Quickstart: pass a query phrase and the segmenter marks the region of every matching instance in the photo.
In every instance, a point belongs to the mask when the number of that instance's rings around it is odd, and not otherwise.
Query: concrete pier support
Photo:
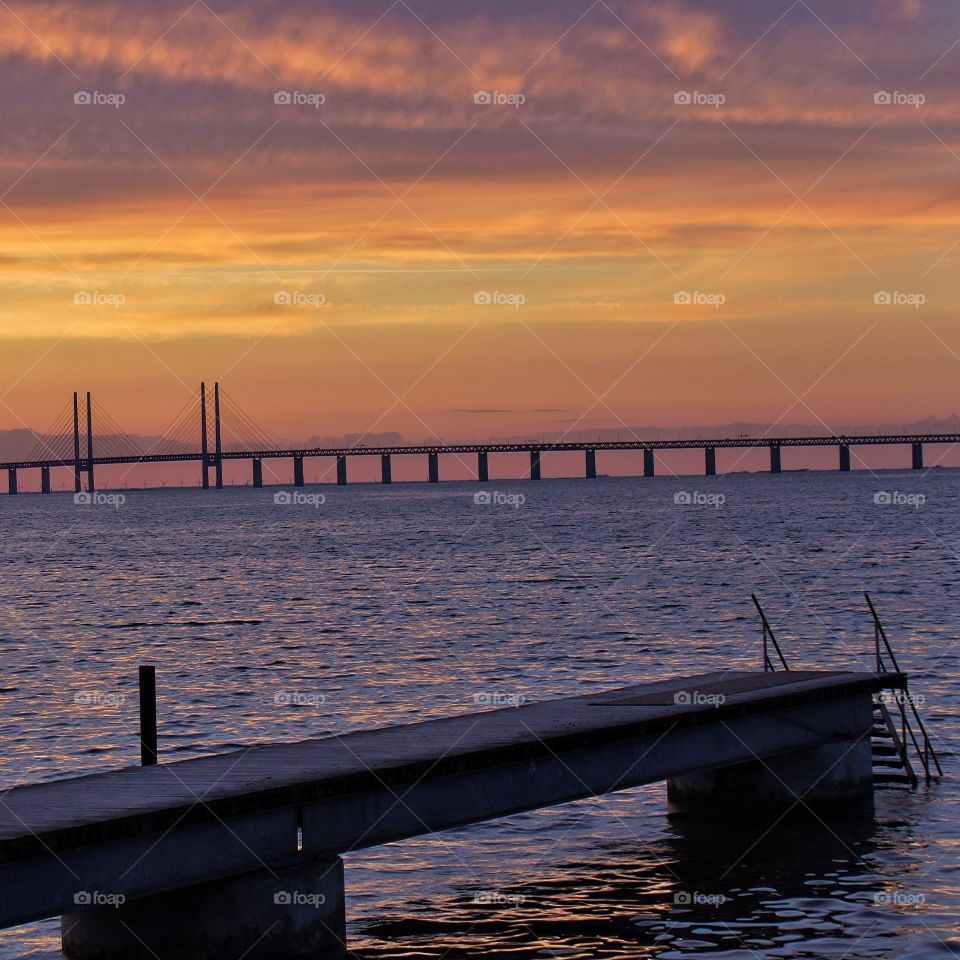
[[[346,956],[346,939],[343,866],[341,859],[314,862],[274,871],[263,871],[129,902],[119,907],[98,907],[62,917],[63,956],[76,960],[154,960],[172,958],[215,960],[243,957],[249,960],[281,960],[310,957],[314,960],[337,960]]]
[[[716,463],[716,449],[713,447],[707,447],[705,450],[705,474],[708,476],[715,476],[717,472]]]
[[[777,444],[771,444],[770,449],[770,472],[774,474],[778,474],[782,472],[782,464],[781,447]]]
[[[392,484],[392,466],[391,457],[388,453],[381,456],[381,475],[382,483],[387,485]]]
[[[262,461],[258,458],[254,458],[252,461],[252,484],[254,488],[260,488],[263,486],[262,467]]]
[[[41,467],[41,492],[45,494],[51,493],[51,476],[49,467]]]
[[[303,487],[305,482],[304,479],[304,464],[303,457],[298,456],[293,458],[294,478],[294,483],[295,487]]]
[[[644,450],[644,477],[655,477],[655,463],[654,450],[649,448]]]
[[[337,484],[341,486],[347,485],[347,459],[345,455],[338,455],[336,459],[336,468]]]
[[[16,468],[8,468],[8,493],[13,495],[18,493],[18,477]]]
[[[530,480],[541,480],[541,455],[539,450],[530,450]]]
[[[924,468],[923,453],[923,447],[922,443],[912,443],[912,468],[916,470],[921,470]]]
[[[595,479],[597,475],[596,458],[596,451],[591,449],[585,450],[585,475],[587,479]]]
[[[478,452],[478,480],[481,482],[488,482],[489,478],[488,459],[488,452]]]
[[[724,767],[700,770],[667,780],[670,813],[689,813],[710,818],[742,820],[745,810],[752,815],[805,808],[854,806],[870,808],[873,797],[873,765],[869,732],[873,721],[873,708],[869,695],[824,705],[823,710],[831,713],[830,724],[838,733],[831,741],[815,747]]]
[[[437,453],[430,453],[428,456],[428,478],[430,483],[439,483],[439,458]]]
[[[840,471],[849,472],[851,469],[851,462],[850,447],[847,445],[841,445],[839,448],[839,467]]]

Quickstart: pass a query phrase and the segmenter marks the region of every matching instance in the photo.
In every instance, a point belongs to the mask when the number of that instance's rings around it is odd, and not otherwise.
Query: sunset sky
[[[74,390],[91,390],[129,432],[161,433],[202,379],[217,380],[276,439],[395,431],[411,442],[739,421],[832,425],[894,423],[956,413],[960,362],[955,279],[960,258],[960,16],[951,0],[739,0],[617,0],[261,2],[16,2],[0,5],[0,270],[0,429],[46,428]]]

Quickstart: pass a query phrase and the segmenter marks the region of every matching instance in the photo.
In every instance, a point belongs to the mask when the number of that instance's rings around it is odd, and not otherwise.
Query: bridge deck
[[[524,760],[582,750],[798,705],[902,686],[906,678],[895,674],[796,671],[788,673],[725,672],[642,684],[604,692],[293,743],[264,746],[144,768],[136,767],[41,784],[16,787],[0,796],[0,863],[152,834],[180,826],[354,794],[387,786],[394,789],[453,773],[458,775]]]

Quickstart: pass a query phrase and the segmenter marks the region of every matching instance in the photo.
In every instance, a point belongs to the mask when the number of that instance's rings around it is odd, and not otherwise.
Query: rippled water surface
[[[759,629],[749,593],[758,592],[794,666],[871,668],[872,633],[861,591],[872,592],[905,668],[912,673],[948,776],[930,789],[878,789],[875,820],[839,822],[793,816],[769,832],[749,820],[723,829],[668,817],[663,784],[371,850],[346,857],[350,946],[361,958],[526,957],[960,957],[957,749],[959,472],[936,469],[927,473],[798,474],[492,484],[488,490],[527,498],[523,505],[476,505],[473,485],[313,488],[327,497],[323,505],[275,506],[271,490],[128,492],[121,508],[75,506],[68,495],[2,497],[0,566],[0,782],[2,786],[136,763],[136,667],[145,660],[157,664],[163,755],[174,760],[248,743],[296,739],[477,709],[474,701],[492,693],[539,699],[731,666],[760,667]],[[0,933],[0,958],[38,958],[58,953],[59,923],[51,921]],[[721,494],[723,504],[675,504],[677,492]],[[874,503],[876,492],[922,495],[909,503]]]

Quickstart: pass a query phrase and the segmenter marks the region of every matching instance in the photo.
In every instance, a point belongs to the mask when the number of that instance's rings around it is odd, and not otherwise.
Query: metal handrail
[[[751,597],[761,619],[763,634],[763,659],[765,672],[773,672],[777,669],[775,664],[769,655],[768,640],[771,642],[785,671],[790,669],[764,611],[756,595],[752,593]]]
[[[909,691],[905,688],[903,692],[904,696],[895,698],[901,714],[901,728],[904,733],[903,742],[908,734],[924,767],[927,782],[931,780],[930,762],[931,758],[936,768],[938,777],[943,777],[943,771],[924,724]],[[874,642],[877,671],[884,673],[888,672],[881,647],[881,642],[895,672],[902,673],[901,669],[888,639],[881,621],[869,595],[866,591],[864,595],[874,622]],[[922,748],[907,715],[904,698],[908,703],[923,742]]]

